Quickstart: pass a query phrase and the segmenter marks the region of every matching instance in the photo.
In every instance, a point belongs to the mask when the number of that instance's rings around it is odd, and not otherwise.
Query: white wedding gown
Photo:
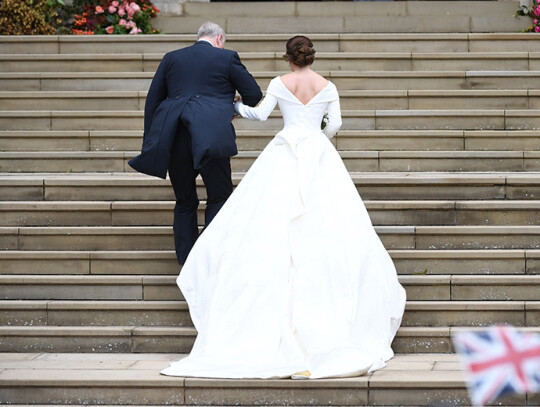
[[[304,106],[277,77],[270,82],[264,101],[255,109],[237,102],[236,109],[244,117],[264,121],[279,102],[285,126],[265,148],[218,214],[196,242],[177,280],[179,286],[187,301],[198,335],[190,355],[160,372],[166,375],[217,378],[283,378],[309,369],[312,378],[358,375],[382,368],[393,355],[391,343],[401,322],[405,304],[405,291],[399,283],[393,263],[375,231],[362,201],[337,151],[329,140],[342,125],[337,88],[331,82]],[[328,111],[329,123],[323,132],[320,128],[324,113]]]

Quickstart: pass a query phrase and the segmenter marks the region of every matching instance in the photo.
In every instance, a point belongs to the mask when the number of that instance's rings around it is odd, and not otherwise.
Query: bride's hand
[[[241,96],[237,95],[234,99],[234,103],[238,102],[242,102],[242,100]],[[240,117],[241,116],[235,113],[233,117],[233,121],[236,117]]]

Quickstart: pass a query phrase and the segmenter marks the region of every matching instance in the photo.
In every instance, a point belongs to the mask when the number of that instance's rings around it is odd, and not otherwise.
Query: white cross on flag
[[[500,396],[507,393],[532,393],[540,391],[540,335],[532,333],[520,333],[511,327],[501,326],[494,326],[478,332],[468,331],[460,332],[453,336],[453,341],[456,349],[463,361],[468,380],[468,387],[471,400],[474,405],[485,405]]]

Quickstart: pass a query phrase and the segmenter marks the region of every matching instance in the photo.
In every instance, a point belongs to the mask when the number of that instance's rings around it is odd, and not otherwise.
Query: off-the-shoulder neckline
[[[332,82],[328,81],[327,85],[318,92],[306,103],[305,104],[298,99],[294,94],[295,93],[291,92],[283,82],[280,76],[278,76],[274,79],[277,79],[290,95],[291,95],[300,103],[304,106],[308,105],[321,94],[324,90],[328,88]]]

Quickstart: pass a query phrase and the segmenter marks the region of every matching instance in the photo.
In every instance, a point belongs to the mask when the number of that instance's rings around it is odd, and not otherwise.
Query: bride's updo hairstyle
[[[314,50],[313,45],[310,39],[305,36],[298,35],[291,38],[287,41],[286,48],[286,52],[282,57],[297,66],[302,67],[311,65],[314,61],[314,56],[316,51]]]

